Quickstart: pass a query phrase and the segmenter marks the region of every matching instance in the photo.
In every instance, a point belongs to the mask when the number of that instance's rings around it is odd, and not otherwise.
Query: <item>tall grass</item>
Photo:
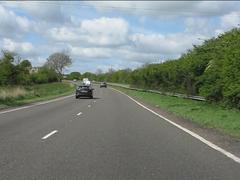
[[[0,99],[4,100],[8,98],[17,98],[23,96],[25,96],[27,93],[26,89],[22,87],[18,86],[14,87],[1,87],[0,90]]]
[[[0,87],[0,108],[3,108],[11,106],[16,106],[34,102],[39,101],[46,100],[61,96],[72,94],[74,91],[74,85],[65,82],[61,83],[57,83],[39,84],[34,84],[36,85],[21,87],[23,86],[16,86]]]

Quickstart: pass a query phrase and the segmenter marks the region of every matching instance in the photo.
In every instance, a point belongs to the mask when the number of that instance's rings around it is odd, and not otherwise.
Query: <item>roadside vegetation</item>
[[[240,111],[236,109],[227,109],[220,106],[216,106],[215,104],[211,104],[206,102],[194,101],[187,99],[180,98],[176,97],[166,96],[148,92],[144,92],[117,87],[113,87],[118,89],[131,96],[141,101],[160,108],[169,112],[171,112],[177,116],[182,118],[187,119],[200,125],[204,127],[217,129],[218,130],[229,135],[240,138]]]
[[[54,82],[56,83],[38,84],[34,84],[30,86],[12,86],[0,87],[0,108],[4,108],[13,106],[17,106],[35,102],[40,101],[47,100],[62,96],[69,95],[73,93],[75,88],[74,85],[67,82]]]
[[[73,93],[74,86],[66,82],[62,82],[63,76],[63,69],[67,66],[71,64],[71,60],[69,56],[62,53],[55,53],[50,56],[47,61],[43,66],[39,67],[33,67],[29,60],[22,59],[16,54],[12,52],[6,51],[2,51],[2,54],[0,58],[0,108],[3,108],[11,106],[15,106],[33,102],[38,101],[45,100],[60,96],[67,95]]]
[[[86,72],[82,74],[79,72],[71,72],[71,73],[64,75],[66,76],[65,79],[68,80],[75,80],[73,79],[78,80],[82,80],[83,78],[87,78],[91,80],[92,80],[96,79],[97,75],[93,73],[89,72]]]
[[[94,80],[101,81],[106,81],[110,82],[128,84],[133,87],[153,89],[162,91],[184,93],[190,95],[200,95],[205,97],[209,102],[213,102],[227,107],[240,109],[240,33],[240,28],[235,28],[230,31],[220,35],[216,38],[205,40],[203,44],[198,46],[195,45],[178,59],[172,59],[163,63],[155,64],[147,64],[140,68],[134,70],[128,69],[115,71],[111,68],[108,73],[103,73],[96,75],[91,75]]]

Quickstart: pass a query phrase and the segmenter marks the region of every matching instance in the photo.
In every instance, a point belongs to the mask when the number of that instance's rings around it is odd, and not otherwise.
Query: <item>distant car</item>
[[[100,85],[100,88],[104,87],[107,88],[107,83],[106,82],[102,82]]]
[[[87,85],[80,85],[76,90],[76,97],[75,95],[76,99],[82,97],[88,97],[92,99],[93,97],[93,90],[94,90],[91,86]]]
[[[73,82],[76,82],[78,80],[74,79],[73,78]]]
[[[84,85],[89,86],[91,85],[91,83],[88,79],[88,81],[83,82]]]

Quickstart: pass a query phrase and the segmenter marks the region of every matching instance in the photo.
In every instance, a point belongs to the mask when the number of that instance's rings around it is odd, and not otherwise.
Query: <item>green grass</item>
[[[124,88],[114,87],[120,90],[131,96],[143,101],[149,104],[154,106],[158,106],[162,109],[171,112],[180,117],[187,119],[196,123],[204,127],[213,128],[230,135],[240,138],[240,111],[233,109],[227,109],[215,104],[210,104],[206,102],[195,101],[187,99],[184,99],[176,97],[167,96],[146,92],[142,92],[133,90],[129,90]]]
[[[20,87],[18,86],[4,87],[0,87],[0,109],[3,108],[22,105],[31,103],[41,101],[47,100],[62,96],[69,95],[73,93],[75,88],[74,85],[70,84],[66,82],[61,83],[56,83],[40,84],[29,86]]]

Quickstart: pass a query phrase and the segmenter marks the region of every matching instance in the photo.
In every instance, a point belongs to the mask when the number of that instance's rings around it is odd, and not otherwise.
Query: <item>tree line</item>
[[[185,93],[189,95],[203,95],[208,101],[215,102],[219,102],[225,105],[240,109],[240,28],[235,28],[233,29],[218,36],[218,37],[207,40],[206,39],[202,45],[194,45],[192,49],[181,55],[181,58],[169,60],[163,63],[155,64],[148,64],[134,70],[128,69],[114,71],[112,70],[106,73],[96,75],[95,80],[100,81],[105,81],[119,83],[127,83],[134,87],[153,89],[164,91],[178,92]]]
[[[55,53],[49,56],[46,63],[42,66],[40,67],[34,68],[29,60],[23,59],[15,53],[7,51],[2,50],[2,53],[0,59],[0,86],[15,85],[29,85],[34,84],[47,83],[61,81],[63,78],[63,71],[65,67],[70,65],[72,61],[70,57],[67,55],[63,53]]]

